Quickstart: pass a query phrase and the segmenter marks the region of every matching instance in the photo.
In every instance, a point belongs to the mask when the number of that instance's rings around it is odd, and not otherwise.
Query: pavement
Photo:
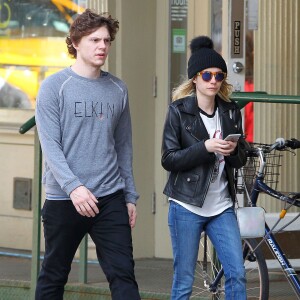
[[[172,281],[172,259],[148,258],[144,259],[135,259],[135,268],[136,278],[141,292],[165,295],[162,299],[169,299],[169,295]],[[31,263],[30,254],[23,252],[16,253],[16,251],[11,249],[0,249],[0,281],[13,281],[30,282],[31,272]],[[270,281],[270,300],[297,300],[297,298],[283,275],[276,267],[272,267],[269,271]],[[91,287],[100,287],[108,290],[108,285],[105,276],[96,261],[89,261],[87,272],[87,282],[86,286]],[[79,262],[73,261],[72,268],[69,278],[68,284],[78,284],[79,280]],[[0,300],[11,300],[7,298],[2,298],[0,293]]]

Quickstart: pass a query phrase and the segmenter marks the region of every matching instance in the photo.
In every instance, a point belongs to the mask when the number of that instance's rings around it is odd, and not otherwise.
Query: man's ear
[[[73,41],[72,43],[73,46],[77,51],[78,47]]]

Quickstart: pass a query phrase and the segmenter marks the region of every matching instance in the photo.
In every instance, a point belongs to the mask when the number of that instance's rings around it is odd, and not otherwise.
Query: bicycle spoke
[[[216,292],[214,293],[210,290],[210,286],[219,270],[220,267],[215,255],[211,249],[211,247],[207,247],[207,263],[203,264],[201,260],[197,262],[197,265],[195,273],[195,282],[193,288],[193,293],[191,297],[193,299],[206,299],[225,300],[225,280],[224,275],[219,283],[218,283]],[[255,299],[266,300],[268,299],[268,273],[264,258],[260,249],[256,249],[253,254],[249,252],[245,262],[245,266],[247,282],[247,300]],[[254,240],[245,240],[246,246],[251,251],[256,248],[257,242]],[[203,247],[202,242],[199,247]],[[248,257],[251,261],[247,260]]]

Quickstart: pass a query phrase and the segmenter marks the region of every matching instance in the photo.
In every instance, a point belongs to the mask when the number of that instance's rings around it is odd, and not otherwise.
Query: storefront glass
[[[0,0],[0,107],[35,108],[35,100],[40,83],[46,77],[62,68],[72,64],[72,60],[68,55],[65,41],[71,21],[75,14],[83,10],[74,2],[67,0]]]
[[[170,94],[172,89],[181,83],[186,78],[187,74],[187,20],[188,4],[188,0],[170,0],[170,64]]]

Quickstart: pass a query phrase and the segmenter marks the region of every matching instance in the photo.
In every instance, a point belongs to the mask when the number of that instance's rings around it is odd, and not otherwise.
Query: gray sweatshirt
[[[50,200],[68,200],[71,192],[79,186],[84,185],[97,197],[108,195],[120,189],[124,190],[126,202],[136,203],[138,196],[135,188],[132,169],[132,142],[131,123],[127,88],[124,82],[109,73],[102,71],[99,79],[87,79],[76,74],[69,67],[59,72],[46,78],[41,85],[37,98],[35,118],[45,163],[42,181],[45,187],[46,198]]]

